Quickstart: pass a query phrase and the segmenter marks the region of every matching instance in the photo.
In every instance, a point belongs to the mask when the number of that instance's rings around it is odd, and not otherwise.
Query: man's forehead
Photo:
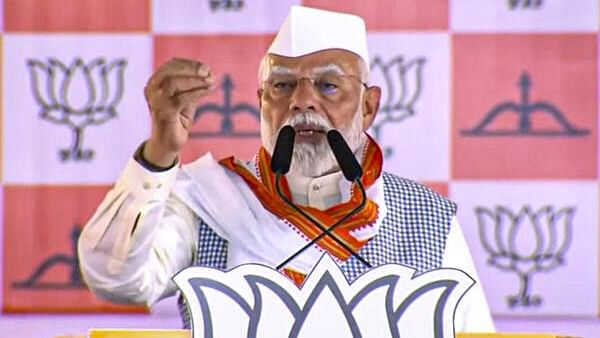
[[[285,71],[296,72],[306,72],[323,71],[352,72],[359,71],[360,58],[354,53],[343,50],[331,49],[296,57],[290,57],[273,54],[267,54],[269,69],[285,72]]]

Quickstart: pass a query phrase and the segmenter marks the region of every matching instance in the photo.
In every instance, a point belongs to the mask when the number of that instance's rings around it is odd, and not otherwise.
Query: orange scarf
[[[218,162],[223,166],[239,175],[246,183],[266,209],[278,217],[285,220],[296,229],[294,230],[310,241],[323,233],[318,227],[288,206],[277,194],[275,186],[275,176],[270,170],[270,163],[271,157],[262,146],[255,158],[259,179],[231,156]],[[370,239],[358,240],[349,233],[354,230],[373,224],[377,218],[378,210],[377,204],[368,198],[365,207],[340,225],[333,232],[339,239],[355,252],[361,249]],[[351,197],[348,201],[323,210],[308,206],[297,206],[302,210],[321,223],[327,228],[343,217],[360,204],[361,197],[358,186],[353,183],[351,189]],[[375,182],[380,175],[382,166],[382,153],[376,143],[368,137],[362,160],[363,175],[360,179],[366,191]],[[316,243],[319,247],[343,262],[350,257],[350,253],[328,236],[324,236]],[[281,177],[281,185],[284,195],[291,200],[291,194],[285,177]],[[302,275],[296,277],[297,272],[285,271],[298,285],[299,279],[303,279]]]

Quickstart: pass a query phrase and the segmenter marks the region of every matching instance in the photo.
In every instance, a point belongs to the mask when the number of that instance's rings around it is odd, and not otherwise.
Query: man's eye
[[[335,93],[338,89],[339,87],[335,82],[329,81],[319,81],[318,83],[318,87],[321,92],[325,94],[331,94]]]
[[[284,91],[288,90],[293,89],[294,85],[295,85],[295,81],[283,80],[276,80],[278,81],[273,81],[272,84],[273,88],[278,89],[276,90]]]

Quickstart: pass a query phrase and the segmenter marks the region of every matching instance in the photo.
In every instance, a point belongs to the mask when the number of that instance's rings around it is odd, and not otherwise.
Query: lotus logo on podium
[[[259,337],[263,338],[304,337],[410,337],[431,338],[454,337],[454,312],[461,298],[475,282],[463,271],[452,269],[437,269],[415,276],[415,270],[405,266],[389,264],[373,268],[349,284],[338,265],[325,253],[300,288],[279,272],[266,266],[255,264],[241,265],[227,272],[205,267],[189,267],[175,276],[174,280],[188,303],[192,320],[193,338],[231,337]]]
[[[370,66],[371,76],[374,78],[381,78],[384,90],[380,107],[371,128],[373,132],[373,137],[380,142],[381,138],[382,127],[386,124],[391,123],[398,123],[416,114],[415,105],[420,96],[423,81],[422,78],[422,70],[426,60],[421,57],[412,59],[407,61],[404,57],[399,56],[392,59],[388,62],[384,62],[380,57],[375,57]],[[393,153],[393,149],[384,147],[384,156],[388,157]]]
[[[557,210],[551,206],[545,206],[536,211],[527,205],[522,207],[520,211],[516,213],[505,207],[498,206],[493,210],[478,206],[475,210],[478,219],[480,239],[484,248],[490,255],[487,263],[504,271],[511,271],[517,274],[519,281],[519,293],[507,297],[507,302],[510,308],[540,306],[543,300],[540,295],[532,295],[532,276],[536,273],[553,270],[561,265],[565,264],[565,256],[571,242],[571,234],[572,222],[575,212],[575,207],[567,207]]]
[[[59,158],[64,162],[69,160],[78,161],[90,161],[93,157],[95,152],[91,149],[83,149],[84,130],[89,126],[100,125],[117,116],[116,106],[121,100],[123,93],[123,76],[126,60],[119,58],[107,63],[104,58],[97,58],[86,64],[81,58],[75,58],[69,66],[54,58],[49,58],[47,63],[34,59],[26,61],[30,71],[31,84],[34,99],[41,108],[39,114],[40,118],[58,125],[64,125],[70,129],[73,135],[71,145],[59,151]]]

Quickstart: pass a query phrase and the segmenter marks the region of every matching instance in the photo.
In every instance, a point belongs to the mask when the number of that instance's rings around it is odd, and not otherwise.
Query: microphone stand
[[[281,173],[276,174],[275,182],[276,190],[279,197],[296,211],[315,225],[321,230],[321,234],[317,236],[295,253],[286,259],[275,268],[279,270],[286,265],[292,260],[316,243],[325,236],[328,236],[341,246],[348,252],[358,259],[362,263],[371,269],[372,265],[332,233],[335,229],[345,221],[363,209],[366,204],[366,193],[362,184],[359,178],[355,179],[354,181],[358,186],[361,193],[361,203],[350,212],[328,228],[325,227],[308,214],[291,202],[281,191],[280,183]]]

